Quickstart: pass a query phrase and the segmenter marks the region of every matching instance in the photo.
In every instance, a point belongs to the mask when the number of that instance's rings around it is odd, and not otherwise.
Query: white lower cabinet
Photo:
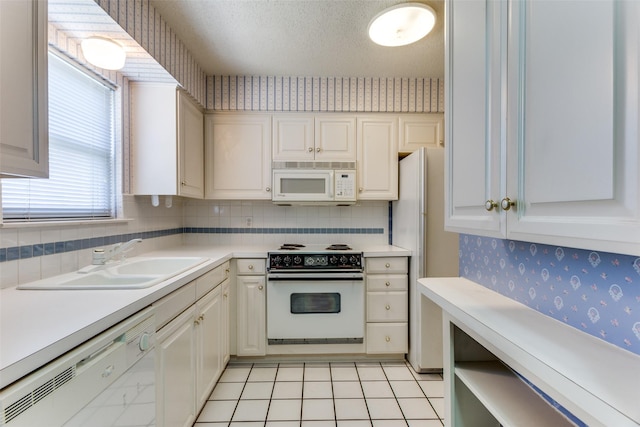
[[[365,263],[366,282],[367,290],[366,339],[366,354],[403,354],[408,352],[408,261],[406,257],[388,257],[386,258],[366,258]]]
[[[238,259],[237,264],[237,323],[236,352],[238,356],[264,356],[266,352],[266,296],[265,259]]]
[[[156,393],[157,407],[157,427],[191,426],[195,422],[195,418],[206,402],[229,359],[228,330],[229,323],[224,318],[228,315],[229,265],[225,263],[153,304],[159,316],[158,324],[163,325],[157,335]],[[167,318],[174,318],[165,324]]]

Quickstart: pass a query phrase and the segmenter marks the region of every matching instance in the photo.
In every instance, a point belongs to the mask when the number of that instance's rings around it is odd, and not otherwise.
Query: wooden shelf
[[[488,361],[486,362],[458,362],[455,367],[455,374],[495,418],[503,426],[533,427],[550,426],[555,427],[574,426],[568,419],[553,407],[523,381],[510,369],[498,361]]]

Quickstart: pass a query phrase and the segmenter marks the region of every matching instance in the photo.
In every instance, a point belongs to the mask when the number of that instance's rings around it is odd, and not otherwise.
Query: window
[[[49,57],[49,179],[2,179],[2,203],[4,220],[22,221],[56,219],[111,218],[115,216],[115,198],[114,159],[115,133],[114,129],[115,91],[70,63],[50,52]]]

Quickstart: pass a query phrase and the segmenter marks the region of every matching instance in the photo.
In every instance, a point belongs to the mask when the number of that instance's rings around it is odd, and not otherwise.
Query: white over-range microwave
[[[273,162],[273,189],[272,202],[281,205],[350,205],[356,203],[356,171],[354,162]]]

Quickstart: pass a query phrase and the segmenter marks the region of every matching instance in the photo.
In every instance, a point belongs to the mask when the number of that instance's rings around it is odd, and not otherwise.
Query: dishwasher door
[[[85,427],[89,426],[96,427],[126,426],[131,427],[150,427],[155,426],[156,405],[155,386],[155,348],[148,352],[122,375],[67,422],[64,427]]]
[[[15,427],[45,426],[49,427],[68,426],[89,426],[93,427],[122,426],[155,426],[155,318],[152,308],[147,308],[56,359],[8,387],[0,391],[0,426]]]

